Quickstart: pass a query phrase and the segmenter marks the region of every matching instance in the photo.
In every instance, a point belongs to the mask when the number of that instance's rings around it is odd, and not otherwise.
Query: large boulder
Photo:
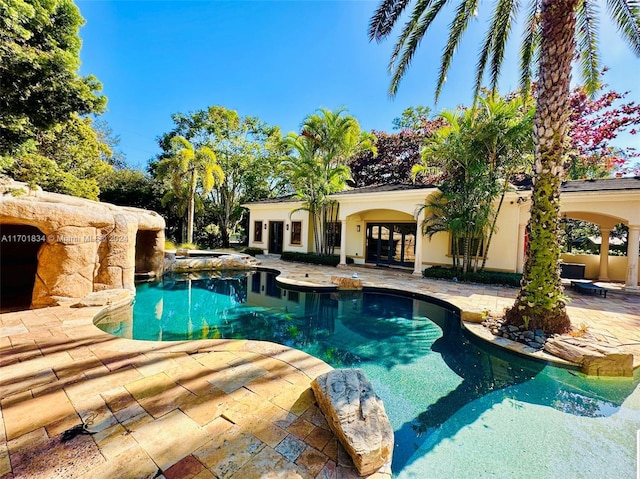
[[[588,375],[598,376],[629,377],[633,376],[633,355],[625,352],[616,347],[602,344],[581,338],[576,338],[564,336],[557,336],[546,341],[544,348],[548,353],[579,365],[582,372]]]
[[[383,467],[390,467],[394,443],[394,434],[381,399],[374,392],[372,386],[361,369],[343,369],[331,371],[318,377],[312,383],[312,388],[319,406],[326,418],[329,425],[351,457],[359,473],[364,476],[375,473]]]
[[[362,290],[363,288],[362,280],[357,278],[353,278],[337,276],[331,276],[331,283],[337,285],[339,290]]]

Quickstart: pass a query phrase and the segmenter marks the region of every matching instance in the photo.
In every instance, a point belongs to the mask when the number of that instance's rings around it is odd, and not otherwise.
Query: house
[[[356,188],[330,196],[339,203],[338,222],[331,226],[342,266],[349,257],[357,264],[365,264],[411,268],[416,275],[421,275],[426,266],[451,264],[451,236],[446,233],[435,234],[431,239],[417,233],[417,226],[424,218],[424,209],[417,219],[416,212],[430,196],[439,191],[437,188],[412,185],[385,185]],[[629,228],[629,243],[638,245],[640,233],[640,177],[570,181],[563,184],[561,195],[561,214],[566,217],[589,221],[599,226],[602,239],[602,254],[575,258],[570,255],[563,259],[568,262],[580,261],[585,267],[585,277],[604,281],[624,281],[627,289],[638,289],[638,248],[630,248],[628,257],[608,257],[609,234],[614,225],[624,222]],[[284,251],[313,252],[314,246],[312,226],[308,212],[299,209],[303,203],[291,196],[244,204],[250,210],[249,247],[262,249],[266,253],[279,254]],[[522,272],[524,264],[526,228],[529,216],[531,190],[522,189],[508,192],[503,203],[497,225],[487,256],[486,269],[510,272]]]

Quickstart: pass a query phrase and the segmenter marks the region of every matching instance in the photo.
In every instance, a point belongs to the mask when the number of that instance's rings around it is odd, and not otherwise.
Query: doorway
[[[415,255],[416,223],[367,223],[366,248],[366,262],[378,265],[392,265],[409,267],[413,266]]]
[[[269,248],[268,252],[271,254],[281,254],[283,250],[283,245],[284,221],[269,221]]]

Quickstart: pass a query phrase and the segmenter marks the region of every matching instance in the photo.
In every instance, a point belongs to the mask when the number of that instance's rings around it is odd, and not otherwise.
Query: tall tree
[[[84,21],[72,0],[2,0],[0,4],[0,92],[0,155],[11,155],[28,139],[32,139],[39,133],[70,119],[72,114],[99,113],[105,108],[106,98],[98,94],[103,86],[91,75],[84,77],[79,76],[81,42],[78,33]]]
[[[376,151],[375,138],[371,133],[361,131],[359,124],[355,118],[347,114],[344,107],[333,111],[321,107],[318,113],[309,115],[304,121],[300,134],[290,133],[285,137],[285,144],[295,152],[294,156],[284,163],[289,173],[289,179],[297,195],[304,203],[303,209],[307,210],[312,218],[316,252],[320,254],[330,254],[333,245],[328,244],[330,233],[326,224],[337,219],[337,210],[330,200],[329,195],[343,190],[351,176],[349,168],[346,164],[348,158],[364,150]]]
[[[282,137],[278,127],[272,127],[255,117],[240,117],[237,111],[221,106],[212,106],[186,114],[179,113],[172,116],[175,125],[174,129],[162,136],[159,142],[166,155],[171,153],[173,137],[182,136],[190,141],[195,148],[208,147],[214,152],[218,163],[224,174],[223,180],[215,184],[203,203],[203,208],[217,227],[220,247],[228,247],[230,243],[230,236],[245,220],[247,215],[241,205],[245,202],[280,194],[282,182],[279,178],[278,170],[281,157],[286,153],[280,150]]]
[[[411,173],[413,166],[421,161],[420,154],[424,141],[447,123],[441,118],[437,117],[433,119],[423,119],[409,127],[409,123],[399,131],[391,134],[375,130],[371,133],[377,138],[376,145],[377,153],[370,150],[364,150],[351,157],[348,162],[355,185],[359,187],[365,186],[394,183],[407,184],[412,182]],[[432,184],[434,179],[426,176],[421,176],[415,180],[417,184]]]
[[[419,131],[423,130],[430,120],[431,109],[422,105],[418,105],[417,107],[409,107],[404,110],[403,111],[400,117],[395,118],[392,122],[394,130],[408,130]]]
[[[577,87],[571,93],[571,110],[569,135],[570,139],[568,159],[566,169],[568,178],[572,179],[595,178],[602,178],[610,176],[612,172],[627,173],[630,166],[630,161],[638,157],[640,153],[632,148],[617,148],[611,144],[618,134],[629,129],[631,135],[637,134],[635,127],[640,124],[640,105],[632,101],[624,101],[627,94],[614,91],[604,91],[593,97],[588,95],[584,87]]]
[[[529,240],[521,289],[513,307],[506,312],[506,319],[513,324],[524,324],[529,329],[540,328],[548,332],[564,332],[570,328],[559,270],[560,246],[559,234],[560,220],[560,188],[564,175],[564,158],[568,141],[568,127],[570,112],[570,81],[572,61],[577,50],[580,68],[588,92],[594,92],[599,85],[598,30],[598,4],[592,0],[530,0],[521,52],[521,90],[529,92],[533,60],[537,61],[538,71],[534,128],[535,157],[531,215],[527,228]],[[434,20],[450,2],[446,0],[382,0],[370,21],[369,37],[379,41],[387,37],[408,5],[414,6],[393,50],[390,63],[392,74],[390,93],[395,93],[422,39]],[[506,42],[514,24],[521,2],[513,0],[497,0],[486,35],[480,49],[474,92],[479,93],[488,66],[491,89],[496,90],[504,58]],[[480,0],[459,0],[442,57],[436,88],[436,99],[441,92],[453,56],[470,21],[478,12]],[[620,33],[636,55],[640,55],[640,4],[634,0],[607,0],[607,8]]]
[[[217,162],[214,152],[208,146],[203,146],[197,149],[185,138],[180,136],[176,136],[171,139],[172,148],[170,157],[164,159],[159,163],[157,168],[159,176],[168,178],[171,183],[171,193],[181,198],[187,198],[187,228],[186,243],[193,244],[193,232],[197,190],[200,182],[202,195],[208,194],[216,183],[223,182],[224,174]]]

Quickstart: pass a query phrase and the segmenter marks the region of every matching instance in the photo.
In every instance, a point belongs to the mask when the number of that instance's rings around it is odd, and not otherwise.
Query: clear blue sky
[[[86,22],[80,33],[83,40],[81,74],[95,74],[103,84],[108,101],[108,111],[103,117],[121,139],[121,148],[132,166],[143,168],[159,151],[155,138],[172,128],[171,114],[220,105],[237,110],[241,116],[256,116],[270,124],[280,126],[283,132],[297,131],[305,116],[322,106],[332,109],[344,106],[358,119],[363,129],[392,131],[392,122],[407,106],[426,105],[437,111],[470,103],[477,53],[492,5],[484,4],[476,21],[472,23],[455,58],[439,103],[434,105],[434,92],[440,56],[446,37],[447,22],[439,22],[424,40],[394,99],[387,96],[390,77],[386,68],[395,36],[382,44],[370,43],[367,37],[368,21],[379,1],[365,0],[339,1],[301,0],[205,1],[77,0],[77,4]],[[603,8],[601,37],[602,63],[610,67],[604,81],[617,91],[631,91],[628,99],[640,101],[640,59],[634,56],[605,18]],[[501,93],[516,89],[518,82],[517,53],[520,31],[514,30],[501,83]],[[618,145],[640,147],[640,135],[625,135],[618,140]]]

